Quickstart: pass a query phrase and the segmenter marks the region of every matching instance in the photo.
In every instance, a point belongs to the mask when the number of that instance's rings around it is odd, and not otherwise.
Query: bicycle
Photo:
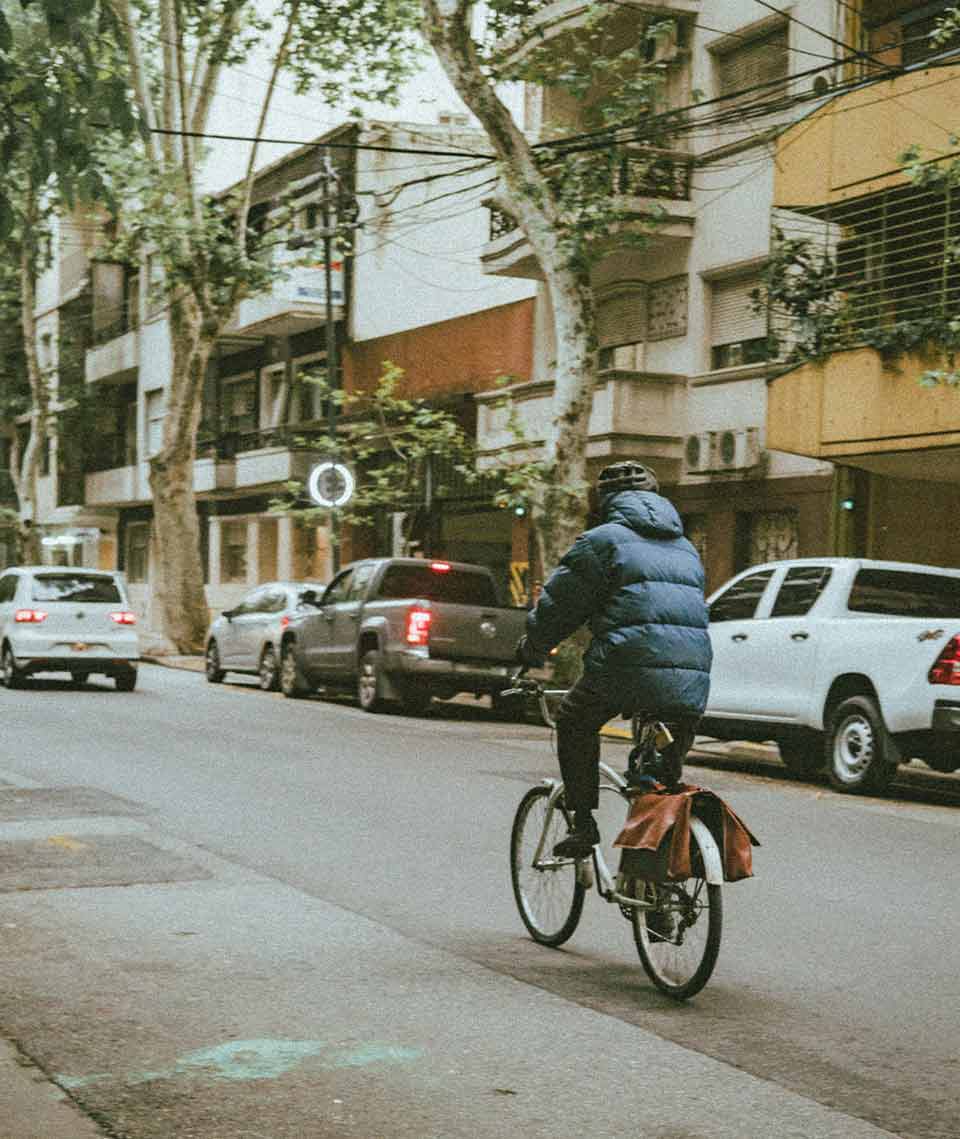
[[[685,1000],[699,992],[709,980],[717,960],[721,940],[723,864],[716,841],[706,823],[694,815],[690,818],[690,879],[666,882],[660,874],[645,878],[631,865],[630,854],[641,853],[625,851],[616,875],[608,866],[598,843],[586,859],[556,858],[551,849],[568,831],[572,819],[563,801],[563,782],[549,778],[525,792],[517,809],[511,832],[511,879],[520,917],[533,939],[544,946],[559,947],[573,935],[580,921],[587,891],[594,883],[602,900],[619,906],[624,917],[631,922],[635,946],[647,976],[659,990],[675,1000]],[[619,795],[628,805],[637,777],[660,771],[661,753],[673,738],[665,724],[651,716],[634,717],[634,744],[625,776],[617,773],[607,763],[600,762],[600,792]],[[553,694],[540,681],[517,674],[503,696],[536,697],[545,722],[552,722],[546,699]]]

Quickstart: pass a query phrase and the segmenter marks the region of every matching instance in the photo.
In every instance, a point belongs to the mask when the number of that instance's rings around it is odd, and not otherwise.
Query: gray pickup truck
[[[447,561],[404,558],[376,558],[356,561],[340,571],[313,605],[305,605],[284,630],[281,643],[280,686],[286,697],[299,697],[318,687],[355,691],[362,709],[374,712],[395,701],[410,713],[424,712],[433,697],[448,698],[462,692],[491,695],[497,704],[500,691],[508,687],[517,641],[524,631],[526,610],[499,606],[493,577],[486,567]]]

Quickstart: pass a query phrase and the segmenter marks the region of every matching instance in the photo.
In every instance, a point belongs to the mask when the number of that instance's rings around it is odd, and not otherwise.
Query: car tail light
[[[45,620],[47,616],[47,612],[33,609],[22,609],[15,611],[14,618],[15,622],[20,623],[39,623]]]
[[[415,608],[408,611],[406,633],[406,640],[409,645],[426,646],[429,642],[429,631],[432,618],[432,613],[428,610]]]
[[[289,626],[290,622],[290,617],[287,615],[283,615],[280,619],[280,623],[281,629],[285,629]]]
[[[946,645],[928,673],[928,680],[930,684],[960,685],[960,635],[955,635]]]
[[[120,625],[132,625],[136,624],[137,619],[135,614],[129,611],[122,611],[118,612],[112,612],[110,615],[111,620]]]
[[[450,572],[451,567],[450,563],[439,561],[430,563],[430,569],[435,572],[442,573]]]

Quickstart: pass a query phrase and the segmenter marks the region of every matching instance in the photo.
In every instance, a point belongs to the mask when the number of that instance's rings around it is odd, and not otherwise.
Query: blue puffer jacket
[[[527,634],[531,647],[544,655],[587,621],[594,638],[584,656],[584,679],[597,689],[608,691],[625,714],[646,710],[661,716],[702,714],[707,702],[712,654],[708,631],[708,613],[704,598],[704,571],[695,549],[683,535],[682,523],[672,503],[657,493],[627,490],[606,495],[602,503],[604,522],[580,535],[547,581],[537,606],[527,617]]]

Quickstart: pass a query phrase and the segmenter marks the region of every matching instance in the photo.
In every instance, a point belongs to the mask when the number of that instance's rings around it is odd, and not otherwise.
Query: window
[[[362,600],[375,569],[375,563],[363,563],[354,569],[353,578],[349,596],[350,600]]]
[[[497,600],[492,580],[488,575],[480,572],[454,569],[434,570],[428,561],[422,565],[398,564],[390,566],[385,573],[378,592],[380,597],[387,599],[418,599],[485,606],[496,606]]]
[[[17,586],[18,578],[17,574],[9,574],[0,579],[0,603],[8,602],[12,601],[15,595]]]
[[[850,611],[857,612],[938,619],[960,617],[960,578],[912,571],[901,571],[871,568],[860,569],[853,584],[847,606]]]
[[[711,339],[711,366],[713,370],[762,362],[768,358],[766,315],[755,310],[750,293],[760,285],[759,278],[751,276],[716,282],[712,287],[710,331]]]
[[[324,595],[323,600],[324,605],[341,602],[347,599],[353,574],[352,568],[342,574],[333,581]]]
[[[638,286],[633,288],[600,298],[597,304],[597,320],[598,342],[601,350],[641,342],[645,339],[646,329],[646,295],[645,286]]]
[[[266,369],[261,373],[262,388],[261,393],[261,428],[267,428],[276,427],[282,425],[285,419],[285,408],[287,387],[285,366]]]
[[[245,376],[224,381],[222,400],[222,423],[224,432],[253,432],[257,430],[257,382],[253,376]]]
[[[831,576],[831,568],[824,566],[802,566],[789,569],[781,585],[771,612],[771,617],[803,616],[810,610],[822,592]]]
[[[226,582],[245,582],[247,577],[247,521],[228,521],[222,525],[221,581]]]
[[[265,591],[265,595],[261,604],[261,611],[268,613],[279,613],[284,611],[288,607],[289,603],[287,591],[279,587],[270,587]]]
[[[750,89],[755,89],[758,85],[787,78],[789,71],[789,35],[788,24],[778,22],[777,26],[749,40],[731,37],[730,46],[725,45],[715,51],[715,70],[718,96],[736,96],[742,92],[741,101],[756,97],[755,93],[745,94]],[[737,100],[731,99],[723,105],[728,106]]]
[[[165,393],[161,388],[146,393],[145,401],[146,415],[146,431],[147,457],[155,456],[161,449],[163,444],[163,425],[165,414]]]
[[[134,523],[127,526],[126,534],[126,554],[125,561],[127,580],[132,583],[145,583],[148,579],[149,557],[149,523]]]
[[[268,611],[271,592],[267,587],[258,587],[244,598],[233,610],[234,615],[259,613]]]
[[[774,571],[770,569],[748,575],[733,583],[730,587],[714,600],[710,607],[710,624],[726,621],[752,619],[760,600]]]
[[[70,573],[60,574],[40,574],[33,579],[32,598],[33,602],[66,602],[70,601],[92,603],[123,604],[123,600],[114,578],[106,575],[89,575]]]

